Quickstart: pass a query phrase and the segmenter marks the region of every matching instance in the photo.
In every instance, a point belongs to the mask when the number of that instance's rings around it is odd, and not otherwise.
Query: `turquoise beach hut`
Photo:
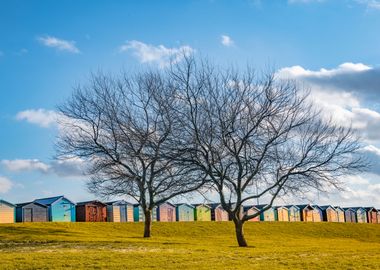
[[[52,197],[48,198],[36,199],[34,202],[48,207],[48,220],[54,222],[75,222],[76,220],[76,210],[75,208],[76,204],[68,199],[62,195],[60,196]]]

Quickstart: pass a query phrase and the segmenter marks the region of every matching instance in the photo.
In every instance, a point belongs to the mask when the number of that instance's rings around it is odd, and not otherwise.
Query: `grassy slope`
[[[139,223],[124,224],[110,223],[44,223],[0,225],[0,269],[59,269],[64,267],[68,269],[92,269],[96,268],[115,269],[179,269],[250,269],[254,268],[281,269],[380,269],[380,224],[284,223],[247,223],[245,227],[246,236],[252,248],[236,248],[232,222],[196,222],[194,223],[153,223],[153,239],[141,239],[143,224]]]

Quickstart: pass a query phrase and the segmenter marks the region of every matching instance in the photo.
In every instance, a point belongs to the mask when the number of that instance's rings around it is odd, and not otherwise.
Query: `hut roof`
[[[334,206],[335,209],[339,209],[343,211],[345,210],[341,207],[339,206]]]
[[[274,210],[275,208],[276,210],[280,208],[283,208],[288,209],[288,207],[284,206],[274,206]]]
[[[88,201],[78,202],[77,205],[85,205],[90,203],[94,203],[101,204],[105,206],[106,206],[106,204],[98,200],[92,200]]]
[[[201,204],[194,204],[192,205],[196,207],[200,206],[204,206],[211,209],[211,206],[203,203],[199,203]]]
[[[345,211],[356,211],[354,209],[349,207],[346,207],[342,209]]]
[[[167,204],[173,207],[175,207],[175,205],[169,202],[165,202],[161,204],[160,203],[159,207],[162,205]]]
[[[0,199],[0,203],[3,203],[8,205],[12,207],[16,207],[17,206],[9,202],[2,199]]]
[[[194,206],[190,204],[186,203],[179,203],[175,204],[176,207],[184,205],[190,207],[190,208],[194,208]]]
[[[43,204],[33,201],[31,202],[20,203],[16,204],[16,207],[23,207],[30,204],[34,204],[38,205],[42,207],[45,207],[46,209],[47,206]]]
[[[248,206],[243,206],[243,210],[246,211],[250,209],[255,208],[257,210],[258,210],[260,209],[253,205],[246,205]]]
[[[75,203],[66,198],[62,195],[59,196],[46,198],[37,199],[33,202],[35,202],[45,205],[49,206],[63,199],[65,199],[69,201],[71,203],[75,205]]]
[[[352,210],[357,211],[361,209],[362,210],[366,210],[362,207],[350,207]]]
[[[334,211],[335,209],[333,206],[329,205],[325,205],[323,206],[317,206],[322,210],[327,210],[328,208],[332,208]],[[315,207],[314,205],[313,207]]]
[[[365,207],[363,208],[367,211],[372,211],[370,210],[377,212],[379,211],[375,208],[373,207]]]
[[[116,200],[114,201],[107,202],[104,204],[111,205],[125,205],[123,204],[133,205],[133,206],[135,205],[131,203],[124,200]]]
[[[289,209],[289,208],[294,207],[299,209],[300,208],[296,205],[285,205],[285,207]]]
[[[302,205],[297,205],[298,208],[303,210],[304,209],[308,207],[313,209],[313,206],[309,204],[304,204]]]
[[[220,203],[209,203],[211,204],[207,204],[213,209],[214,209],[218,207],[222,207]]]

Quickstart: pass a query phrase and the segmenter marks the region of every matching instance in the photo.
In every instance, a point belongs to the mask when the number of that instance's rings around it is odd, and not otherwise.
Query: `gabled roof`
[[[16,208],[17,206],[18,208],[23,207],[30,204],[35,204],[40,206],[43,207],[47,208],[47,206],[43,204],[33,201],[31,202],[20,203],[16,204]]]
[[[346,207],[342,209],[345,211],[356,211],[354,209],[349,207]]]
[[[37,199],[33,202],[35,202],[45,205],[49,206],[63,199],[65,199],[69,201],[71,203],[75,205],[75,203],[69,200],[62,195],[59,196],[46,198]]]
[[[245,211],[245,212],[249,210],[250,209],[254,208],[259,211],[259,208],[255,207],[257,206],[251,205],[246,205],[248,206],[243,206],[243,211]]]
[[[308,204],[304,204],[302,205],[297,205],[297,207],[301,210],[306,209],[304,208],[309,207],[313,209],[314,209],[312,205]]]
[[[177,207],[182,206],[184,206],[182,205],[187,206],[191,208],[194,208],[194,206],[190,204],[186,203],[178,203],[174,205]]]
[[[0,203],[7,204],[7,205],[12,207],[16,207],[17,206],[9,202],[2,199],[0,199]]]
[[[351,209],[353,209],[355,211],[361,210],[360,209],[365,211],[366,210],[362,207],[351,207]]]
[[[262,204],[260,205],[255,205],[256,208],[260,210],[269,205],[267,204]],[[273,206],[268,209],[268,210],[272,208],[275,209],[274,208]]]
[[[94,203],[101,204],[105,206],[106,206],[106,204],[98,200],[90,200],[92,201],[88,201],[78,202],[77,205],[84,205]]]
[[[211,208],[212,209],[214,209],[218,207],[222,207],[221,203],[212,203],[208,204]]]
[[[288,207],[284,206],[274,206],[274,210],[275,208],[276,210],[280,208],[283,208],[288,209]]]
[[[329,208],[330,208],[334,210],[336,209],[331,205],[321,205],[323,206],[318,206],[319,208],[325,211],[326,210]]]
[[[193,204],[194,207],[203,206],[204,206],[211,209],[211,206],[203,203],[199,203],[201,204]]]
[[[175,207],[175,205],[169,202],[163,202],[165,203],[161,203],[158,207],[163,206],[161,205],[167,204],[173,207]]]
[[[336,210],[339,209],[343,211],[345,210],[341,207],[339,206],[334,206],[334,207]]]
[[[301,209],[296,205],[285,205],[285,207],[289,209],[289,208],[294,207],[298,209]]]
[[[131,205],[135,206],[135,204],[133,204],[124,200],[115,200],[117,201],[112,201],[104,203],[107,205]]]
[[[377,208],[371,207],[365,207],[363,208],[367,211],[373,211],[377,212],[380,210],[375,209]]]

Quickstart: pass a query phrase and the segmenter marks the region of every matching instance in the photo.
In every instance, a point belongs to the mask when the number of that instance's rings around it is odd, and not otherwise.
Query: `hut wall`
[[[164,222],[172,222],[176,221],[176,214],[175,207],[172,206],[166,203],[161,205],[160,205],[157,210],[157,217],[159,221]]]
[[[219,206],[214,209],[214,217],[215,215],[214,220],[217,221],[227,221],[229,220],[229,216],[227,212],[228,211],[226,211],[220,206]]]
[[[277,208],[277,220],[280,221],[289,221],[289,214],[288,209],[284,208]]]
[[[336,209],[337,218],[337,222],[345,222],[345,216],[344,211],[343,211],[340,209]]]
[[[105,222],[106,220],[106,206],[96,203],[90,203],[85,205],[85,219],[81,221],[92,222]]]
[[[120,206],[116,205],[107,205],[107,221],[112,222],[120,222]]]
[[[290,207],[289,210],[289,221],[294,222],[301,221],[300,212],[298,208],[294,207]]]
[[[358,222],[357,221],[356,217],[356,213],[355,212],[350,210],[346,210],[345,213],[345,222],[354,223]]]
[[[267,210],[262,213],[261,212],[260,219],[262,221],[275,221],[275,212],[273,208],[271,208]]]
[[[319,208],[315,208],[313,211],[313,222],[321,222],[323,220],[322,216],[322,212]]]
[[[195,220],[198,221],[211,221],[211,209],[209,207],[202,205],[198,205],[200,206],[196,206],[194,210],[195,216]]]
[[[76,213],[75,205],[74,205],[66,199],[63,199],[53,204],[49,207],[50,216],[51,218],[50,220],[54,222],[73,222],[75,221]]]
[[[303,209],[302,212],[302,221],[309,222],[313,222],[313,219],[314,211],[310,209]]]
[[[0,223],[14,223],[15,221],[15,207],[11,206],[0,201]]]
[[[371,210],[367,212],[368,219],[368,223],[377,223],[377,212],[376,212],[372,210]]]
[[[141,222],[145,221],[145,217],[142,209],[141,206],[134,206],[133,211],[134,221],[137,222]],[[157,207],[153,207],[155,208],[152,211],[152,221],[157,221],[157,211],[158,213]]]
[[[185,205],[180,205],[176,207],[176,220],[179,221],[194,221],[194,210],[193,208],[189,206],[184,204]]]
[[[325,221],[330,222],[337,222],[338,220],[337,213],[334,209],[330,208],[327,208],[326,211],[326,216]]]
[[[366,212],[364,209],[358,209],[356,212],[357,218],[357,222],[360,223],[367,223],[367,219]]]
[[[251,209],[248,209],[247,213],[248,215],[252,215],[258,212],[259,211],[254,208],[249,208]],[[248,220],[248,221],[252,222],[256,222],[260,221],[260,215],[257,216],[253,218]]]

